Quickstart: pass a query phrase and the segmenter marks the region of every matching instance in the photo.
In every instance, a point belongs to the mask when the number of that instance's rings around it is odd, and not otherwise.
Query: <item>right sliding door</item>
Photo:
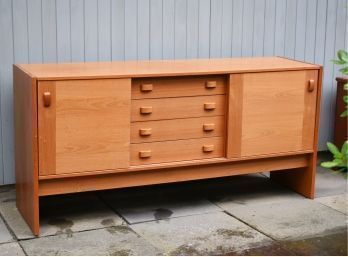
[[[291,71],[233,74],[230,77],[228,118],[228,133],[227,156],[231,158],[245,157],[311,150],[313,149],[315,125],[318,72],[317,70],[305,70],[301,71]]]

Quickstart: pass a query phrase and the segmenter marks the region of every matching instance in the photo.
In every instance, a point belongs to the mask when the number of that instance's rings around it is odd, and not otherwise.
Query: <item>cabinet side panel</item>
[[[35,235],[39,235],[39,214],[38,191],[38,155],[37,132],[37,101],[36,80],[32,78],[19,69],[18,67],[14,66],[14,109],[15,143],[15,162],[17,206],[22,215]]]

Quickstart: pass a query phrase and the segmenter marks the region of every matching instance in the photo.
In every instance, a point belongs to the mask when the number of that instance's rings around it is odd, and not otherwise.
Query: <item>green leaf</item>
[[[333,162],[335,162],[337,167],[345,167],[346,165],[346,164],[343,159],[334,159]]]
[[[337,54],[339,60],[346,62],[348,62],[348,53],[344,50],[342,49],[338,51]]]
[[[343,88],[344,86],[344,90],[348,90],[348,83],[347,83],[345,84],[344,84]]]
[[[347,156],[348,156],[348,140],[344,142],[342,146],[341,151],[342,155]]]
[[[338,149],[333,143],[329,142],[327,142],[327,146],[329,150],[334,156],[335,159],[339,159],[342,158],[342,154],[341,153]]]
[[[332,60],[333,63],[337,65],[343,65],[346,63],[344,61],[340,60]]]
[[[341,113],[340,117],[347,117],[348,115],[348,110],[346,110],[342,113]]]
[[[348,67],[344,67],[339,70],[339,71],[345,75],[348,75]]]
[[[328,161],[326,162],[322,162],[321,165],[322,167],[330,169],[336,167],[337,165],[337,163],[332,161]]]
[[[347,96],[343,96],[343,101],[346,103],[348,103],[348,96],[346,95]]]

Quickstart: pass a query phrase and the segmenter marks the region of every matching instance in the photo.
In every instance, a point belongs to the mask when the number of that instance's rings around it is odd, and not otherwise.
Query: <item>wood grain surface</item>
[[[157,98],[171,97],[194,96],[204,95],[225,94],[226,90],[226,76],[190,76],[186,77],[181,77],[159,78],[150,78],[132,79],[132,99]],[[151,85],[151,90],[144,88],[144,86],[148,86]]]
[[[83,80],[63,81],[48,81],[39,83],[39,124],[40,132],[39,136],[40,156],[40,174],[42,175],[110,169],[124,168],[129,166],[130,120],[130,79],[107,79],[103,80],[93,80],[87,81]],[[50,107],[45,107],[42,101],[42,92],[50,90],[55,96]]]
[[[307,166],[309,161],[307,153],[301,155],[295,155],[251,160],[235,162],[218,163],[207,165],[192,165],[185,167],[176,167],[153,170],[149,169],[136,172],[126,173],[113,173],[87,176],[69,177],[46,180],[40,180],[39,191],[40,196],[97,190],[128,187],[146,185],[186,181],[229,176],[253,173],[264,171],[284,169],[293,169]]]
[[[296,61],[278,57],[251,57],[249,58],[231,58],[209,59],[173,60],[132,61],[81,63],[49,64],[22,64],[18,66],[31,75],[39,80],[52,80],[75,79],[79,79],[83,78],[87,79],[96,78],[144,77],[173,76],[219,74],[224,74],[248,72],[257,72],[287,70],[317,69],[321,66]]]
[[[170,140],[187,139],[206,137],[218,137],[224,136],[225,126],[225,116],[215,116],[213,117],[204,117],[181,119],[165,120],[153,121],[139,122],[135,122],[131,123],[131,143],[138,143]],[[140,130],[151,129],[151,135],[141,135]],[[208,128],[209,125],[214,128]]]
[[[156,163],[161,163],[186,160],[204,159],[220,157],[224,157],[224,139],[221,137],[210,137],[208,138],[168,141],[148,143],[135,144],[131,144],[130,155],[130,161],[131,165],[138,165]],[[151,151],[151,157],[147,158],[141,158],[139,155],[141,151]],[[210,152],[204,152],[202,147],[213,145],[214,150]]]
[[[243,74],[242,138],[241,147],[241,156],[293,151],[308,150],[313,148],[316,100],[317,96],[316,91],[308,92],[307,89],[309,78],[315,78],[315,72],[307,71],[286,71],[282,72],[272,72]]]
[[[202,96],[188,97],[170,98],[148,99],[132,100],[131,113],[131,122],[140,121],[149,121],[154,120],[173,119],[184,118],[203,117],[223,115],[225,114],[225,110],[226,98],[224,95],[214,95],[210,96]],[[151,113],[147,114],[141,114],[141,108],[148,108],[150,107],[152,108]],[[205,110],[205,104],[215,103],[215,108],[211,110]]]
[[[16,184],[16,199],[17,207],[32,231],[34,235],[38,235],[40,230],[39,223],[39,207],[38,184],[38,157],[38,144],[37,139],[38,135],[37,118],[37,93],[36,80],[24,73],[16,67],[14,67],[14,116],[15,138],[15,162]]]

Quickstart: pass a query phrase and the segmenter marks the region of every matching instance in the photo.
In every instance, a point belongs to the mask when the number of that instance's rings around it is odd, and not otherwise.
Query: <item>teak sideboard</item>
[[[50,195],[203,179],[269,171],[272,179],[309,198],[314,198],[314,191],[322,70],[322,66],[276,57],[258,58],[216,59],[161,61],[138,61],[91,63],[51,64],[32,64],[14,65],[15,160],[17,201],[18,208],[35,235],[39,235],[39,198]]]

